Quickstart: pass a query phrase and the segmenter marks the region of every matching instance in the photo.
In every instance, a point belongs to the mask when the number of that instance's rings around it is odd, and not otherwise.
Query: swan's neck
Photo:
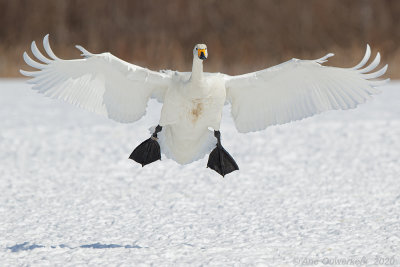
[[[198,81],[202,80],[203,76],[203,60],[200,59],[196,57],[195,56],[193,60],[192,71],[191,78],[189,78],[193,81]]]

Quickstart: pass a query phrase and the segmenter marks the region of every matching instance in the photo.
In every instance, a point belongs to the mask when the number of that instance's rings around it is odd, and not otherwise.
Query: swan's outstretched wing
[[[91,54],[83,48],[79,46],[76,47],[82,51],[83,59],[65,60],[60,59],[54,54],[49,45],[48,35],[46,35],[43,42],[44,48],[49,57],[46,57],[41,53],[33,41],[31,47],[33,55],[43,63],[39,63],[30,58],[26,52],[23,55],[25,62],[30,66],[39,70],[32,72],[21,70],[22,75],[33,77],[29,82],[35,84],[32,88],[50,97],[62,99],[68,102],[105,116],[116,121],[123,122],[132,122],[137,120],[145,114],[147,103],[150,97],[154,97],[162,101],[165,90],[168,86],[170,81],[170,75],[165,73],[155,72],[126,62],[116,57],[109,53],[95,54]]]
[[[370,81],[370,79],[378,78],[386,72],[387,65],[378,71],[367,74],[375,69],[380,61],[379,52],[374,60],[369,66],[364,67],[372,53],[368,45],[366,54],[360,63],[352,68],[341,68],[321,66],[331,54],[317,60],[302,60],[294,59],[273,67],[252,73],[235,76],[226,76],[227,99],[232,103],[232,115],[239,132],[248,132],[262,130],[270,125],[281,124],[311,116],[327,110],[355,108],[358,104],[363,103],[373,94],[380,92],[375,88],[388,80]]]

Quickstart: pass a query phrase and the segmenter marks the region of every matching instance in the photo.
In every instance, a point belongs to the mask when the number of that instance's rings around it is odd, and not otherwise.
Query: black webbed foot
[[[236,170],[239,170],[239,168],[235,161],[229,153],[225,150],[221,144],[220,137],[220,132],[218,131],[214,131],[214,135],[217,139],[217,144],[215,149],[210,153],[208,162],[206,166],[214,170],[224,177],[225,175],[230,173]]]
[[[143,166],[142,167],[146,165],[161,159],[161,155],[160,148],[157,137],[157,133],[161,131],[163,129],[162,128],[159,124],[155,129],[155,131],[150,138],[141,143],[140,145],[136,147],[129,157],[131,159],[141,164]]]

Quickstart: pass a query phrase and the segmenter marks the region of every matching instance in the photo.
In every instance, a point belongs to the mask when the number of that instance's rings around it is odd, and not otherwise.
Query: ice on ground
[[[352,259],[366,259],[371,266],[378,258],[393,257],[400,265],[400,83],[392,83],[382,88],[383,93],[355,110],[330,112],[304,120],[245,135],[236,132],[227,105],[221,130],[223,144],[238,163],[240,170],[223,178],[206,167],[207,157],[184,167],[168,159],[143,167],[128,159],[129,154],[139,143],[148,138],[148,128],[157,124],[160,105],[151,101],[146,117],[134,124],[119,124],[56,100],[48,99],[34,92],[21,80],[0,80],[0,260],[1,266],[36,265],[136,265],[140,264],[171,265],[254,265],[285,266],[300,265],[302,260],[319,260],[339,258]]]

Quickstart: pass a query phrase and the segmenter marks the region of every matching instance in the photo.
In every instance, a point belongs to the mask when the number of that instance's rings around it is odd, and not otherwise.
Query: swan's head
[[[196,57],[202,60],[205,60],[208,56],[207,46],[204,44],[198,44],[194,47],[193,54],[195,58],[197,58]]]

